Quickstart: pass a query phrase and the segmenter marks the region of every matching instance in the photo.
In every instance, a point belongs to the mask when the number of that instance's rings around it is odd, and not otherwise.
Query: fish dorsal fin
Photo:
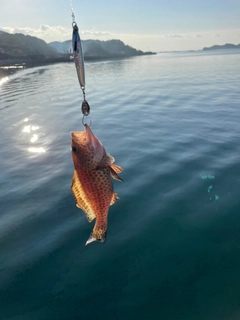
[[[110,204],[110,206],[114,204],[115,204],[115,203],[119,198],[117,194],[118,193],[113,192],[112,198]]]
[[[76,200],[76,206],[81,209],[82,209],[85,214],[88,221],[90,222],[96,217],[93,211],[89,205],[88,206],[88,201],[82,186],[76,171],[75,169],[73,175],[72,180],[72,184],[71,189]]]
[[[116,172],[117,171],[113,170],[112,166],[109,166],[110,173],[113,179],[117,180],[122,182],[123,181]]]

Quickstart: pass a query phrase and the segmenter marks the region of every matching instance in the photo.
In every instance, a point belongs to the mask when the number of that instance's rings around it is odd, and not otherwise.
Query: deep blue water
[[[91,108],[92,129],[102,142],[109,153],[115,157],[117,164],[124,168],[122,184],[114,180],[115,190],[121,198],[109,211],[109,224],[106,244],[94,243],[85,248],[85,243],[94,225],[88,223],[85,216],[76,206],[70,190],[73,168],[70,147],[70,132],[83,130],[80,107],[82,96],[73,64],[59,64],[20,71],[0,85],[0,315],[0,319],[23,320],[58,320],[97,319],[231,320],[240,319],[240,142],[240,55],[238,51],[163,54],[120,60],[86,63],[86,96]]]

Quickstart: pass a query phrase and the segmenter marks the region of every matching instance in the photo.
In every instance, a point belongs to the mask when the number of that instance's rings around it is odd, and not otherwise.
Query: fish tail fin
[[[106,231],[102,231],[101,229],[101,233],[99,232],[97,231],[99,230],[94,230],[90,235],[85,245],[86,246],[91,243],[95,241],[101,242],[104,243],[106,239],[107,233],[107,229]]]

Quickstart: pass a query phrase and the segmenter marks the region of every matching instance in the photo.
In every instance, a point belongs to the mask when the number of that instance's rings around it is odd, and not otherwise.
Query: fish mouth
[[[91,149],[91,156],[92,160],[95,164],[96,165],[101,161],[106,152],[101,142],[93,133],[90,128],[87,124],[84,125],[85,129],[86,130],[79,132],[71,132],[72,142],[72,147],[86,147]]]
[[[104,155],[105,151],[105,150],[101,142],[92,132],[90,128],[86,123],[85,126],[85,131],[86,143],[92,146],[94,151],[94,159],[100,161]]]
[[[89,124],[84,124],[85,129],[84,133],[85,131],[85,134],[87,141],[91,142],[92,144],[93,142],[95,137],[95,139],[97,139],[92,132],[89,126],[87,125]]]
[[[86,124],[84,124],[85,130],[83,131],[73,131],[70,133],[73,140],[80,140],[80,141],[89,143],[93,144],[94,142],[94,140],[98,140],[94,135],[91,130],[89,126]]]

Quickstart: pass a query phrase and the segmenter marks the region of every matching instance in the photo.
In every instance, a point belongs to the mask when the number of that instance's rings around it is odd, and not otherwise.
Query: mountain
[[[62,54],[71,53],[72,51],[72,40],[66,40],[68,41],[60,42],[58,41],[50,42],[49,45],[54,48],[57,52]],[[82,45],[83,47],[83,44]]]
[[[0,31],[0,66],[7,66],[13,64],[19,64],[27,66],[40,65],[48,63],[63,62],[70,62],[70,53],[72,53],[72,41],[70,40],[63,42],[53,42],[49,44],[39,38],[21,34],[20,33],[14,34],[10,34],[6,32]],[[141,51],[124,44],[121,40],[116,40],[102,41],[98,40],[84,40],[82,43],[85,60],[98,59],[118,58],[143,55],[148,54],[155,54],[151,52],[145,53]]]
[[[94,40],[81,40],[83,50],[85,59],[98,58],[96,59],[103,58],[126,57],[133,56],[149,54],[153,54],[152,52],[144,53],[143,51],[137,50],[129,46],[124,44],[121,40],[110,40],[106,41]],[[56,49],[58,53],[64,54],[72,52],[72,42],[73,41],[69,40],[64,42],[53,42],[49,43],[52,47]]]
[[[203,50],[212,50],[227,49],[240,49],[240,44],[236,45],[227,43],[228,44],[222,45],[216,45],[209,47],[204,47]]]
[[[51,46],[50,46],[44,41],[36,37],[33,37],[28,35],[24,35],[19,33],[15,34],[11,34],[4,32],[0,32],[0,53],[3,54],[8,55],[15,58],[34,56],[44,59],[47,58],[53,58],[59,55],[56,50]]]

